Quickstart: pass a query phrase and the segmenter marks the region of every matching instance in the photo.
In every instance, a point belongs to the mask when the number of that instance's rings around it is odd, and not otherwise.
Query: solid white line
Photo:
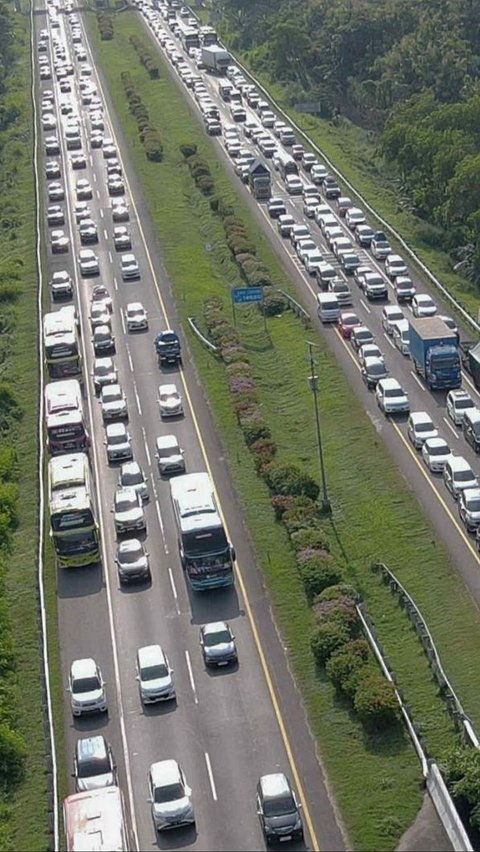
[[[371,313],[371,310],[369,306],[365,303],[363,299],[360,299],[360,302],[363,307],[367,313]]]
[[[419,386],[423,391],[426,391],[426,388],[423,383],[418,376],[412,369],[411,372],[410,370],[412,376]]]
[[[457,440],[459,439],[459,435],[452,424],[448,418],[444,416],[443,419],[445,423],[451,431]]]
[[[194,696],[194,700],[195,704],[198,704],[198,700],[195,683],[193,675],[193,672],[191,664],[190,657],[188,650],[185,650],[185,655],[192,691]]]
[[[136,401],[138,412],[141,417],[142,415],[142,410],[139,396],[136,384],[134,381],[134,390]]]
[[[161,530],[164,549],[166,554],[168,554],[168,549],[165,538],[165,534],[164,527],[159,504],[158,499],[156,499],[155,502],[156,511],[159,523]]]
[[[217,794],[214,780],[213,775],[210,759],[208,752],[204,752],[207,769],[212,792],[213,801],[217,801]]]
[[[108,237],[108,232],[106,228],[104,228],[104,237],[107,241]]]
[[[126,347],[127,357],[129,364],[130,369],[132,373],[134,372],[134,368],[130,352],[130,351],[127,345]]]

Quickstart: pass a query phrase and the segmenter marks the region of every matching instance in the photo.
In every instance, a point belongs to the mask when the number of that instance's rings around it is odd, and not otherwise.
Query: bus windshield
[[[67,510],[53,514],[51,518],[51,524],[53,532],[63,532],[73,530],[87,529],[96,525],[91,507],[86,509]]]
[[[71,554],[78,554],[88,552],[97,548],[98,538],[96,528],[88,531],[78,531],[64,537],[58,536],[55,539],[55,549],[58,554],[65,556]]]
[[[223,527],[219,527],[202,531],[185,533],[183,536],[183,543],[185,554],[187,558],[194,559],[199,558],[213,554],[223,554],[228,547],[228,542]]]
[[[49,426],[47,431],[50,439],[64,441],[75,439],[83,439],[85,436],[85,431],[83,422],[78,422],[67,425]]]

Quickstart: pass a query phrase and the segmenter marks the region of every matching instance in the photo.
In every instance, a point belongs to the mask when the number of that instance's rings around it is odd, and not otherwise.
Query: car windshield
[[[223,629],[224,630],[219,630],[213,633],[204,633],[204,643],[207,647],[211,647],[220,644],[227,643],[231,641],[231,636],[229,630]]]
[[[116,499],[116,510],[119,512],[129,511],[134,508],[135,508],[137,504],[136,501],[128,497],[121,497]]]
[[[426,422],[417,423],[415,426],[415,431],[419,433],[429,432],[433,430],[433,424],[430,422],[426,421]]]
[[[122,391],[114,389],[113,391],[106,388],[103,393],[103,402],[111,402],[120,401],[122,398]]]
[[[465,482],[472,481],[474,478],[472,471],[468,470],[459,471],[455,472],[454,477],[455,481],[460,482]]]
[[[119,559],[122,564],[135,564],[142,555],[142,547],[137,547],[137,548],[124,551],[119,554]]]
[[[458,399],[454,401],[454,407],[459,410],[463,410],[476,406],[473,400],[469,398],[461,398],[463,399]]]
[[[265,816],[269,817],[280,816],[295,812],[296,810],[295,804],[292,796],[286,795],[285,796],[277,797],[265,800],[264,809]]]
[[[100,689],[100,682],[97,676],[82,678],[74,680],[72,687],[72,692],[76,694],[80,694],[94,691]]]
[[[156,787],[154,798],[155,803],[163,803],[176,801],[184,797],[184,790],[181,782],[170,784],[163,787]]]
[[[171,401],[175,401],[178,397],[177,393],[175,392],[171,392],[169,393],[163,393],[160,395],[160,399],[162,403],[168,402]]]
[[[385,390],[385,396],[390,398],[394,398],[403,397],[404,393],[402,389],[400,388],[390,388]]]
[[[112,372],[112,368],[113,367],[109,366],[102,365],[95,368],[95,373],[98,377],[105,376],[111,373]]]
[[[383,376],[385,373],[385,368],[383,364],[379,363],[375,363],[368,366],[368,373],[371,375]]]
[[[429,455],[434,456],[441,456],[450,454],[450,448],[445,443],[444,445],[432,446],[428,446],[428,451]]]
[[[163,663],[161,664],[157,664],[144,667],[141,671],[141,677],[143,681],[155,680],[157,679],[164,678],[168,676],[168,667]]]
[[[141,471],[133,471],[131,472],[129,471],[122,474],[122,483],[126,486],[132,486],[143,482],[144,480],[143,476]]]
[[[101,759],[97,758],[92,758],[88,760],[83,760],[78,763],[78,778],[87,778],[98,775],[109,773],[112,770],[107,756]]]

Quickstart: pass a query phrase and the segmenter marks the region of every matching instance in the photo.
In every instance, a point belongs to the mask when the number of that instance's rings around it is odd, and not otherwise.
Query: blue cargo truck
[[[409,318],[410,330],[410,353],[416,372],[423,378],[430,389],[435,390],[460,388],[461,382],[461,361],[457,336],[439,317],[431,317],[427,318]]]

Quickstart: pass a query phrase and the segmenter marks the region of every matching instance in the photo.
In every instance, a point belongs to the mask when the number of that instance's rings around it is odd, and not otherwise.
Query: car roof
[[[454,456],[447,462],[451,468],[453,472],[463,470],[471,470],[471,466],[469,462],[465,458],[461,456]]]
[[[265,798],[272,798],[284,795],[291,792],[290,784],[284,773],[273,773],[262,776],[259,783],[263,794]]]
[[[425,411],[415,411],[410,413],[410,420],[415,424],[421,422],[429,421],[433,423],[431,416]]]
[[[448,395],[452,400],[467,399],[465,398],[471,399],[471,398],[470,394],[466,391],[462,389],[454,389],[456,390],[451,390]]]
[[[95,358],[94,363],[94,369],[97,367],[103,367],[114,368],[114,363],[112,357],[108,356],[108,357]]]
[[[84,658],[73,661],[71,665],[71,673],[73,678],[78,678],[89,677],[97,674],[97,664],[93,658]]]
[[[464,418],[465,416],[467,417],[473,421],[476,421],[480,420],[480,411],[479,409],[475,407],[471,407],[466,410],[464,414]]]
[[[438,447],[444,445],[448,447],[447,441],[443,438],[439,436],[428,438],[424,441],[424,445],[429,445],[426,447]]]
[[[213,622],[206,624],[202,627],[202,631],[207,634],[210,633],[215,633],[222,630],[229,629],[227,623],[223,621],[216,621],[218,622]]]
[[[474,487],[476,488],[472,488],[464,489],[463,492],[462,496],[465,498],[475,499],[479,499],[480,497],[480,488]]]
[[[388,305],[383,308],[383,313],[387,316],[391,314],[401,313],[403,317],[403,312],[399,305]]]
[[[100,735],[96,736],[78,739],[75,747],[77,760],[80,762],[84,760],[101,759],[107,755],[107,745],[104,737]]]
[[[171,384],[163,384],[159,386],[159,393],[162,394],[167,394],[178,393],[177,388],[175,384],[173,383],[169,383]]]
[[[118,551],[123,553],[134,552],[143,547],[139,539],[133,538],[119,542],[118,547]]]
[[[128,487],[118,486],[115,492],[115,501],[121,498],[128,499],[133,502],[137,502],[138,498],[137,493],[134,488]]]
[[[150,665],[154,665],[165,661],[165,655],[160,645],[156,644],[151,644],[153,645],[144,646],[138,649],[137,656],[138,663],[140,668],[143,668]]]
[[[398,380],[394,378],[386,378],[381,380],[381,386],[385,389],[396,389],[400,388],[401,390],[401,386]]]
[[[129,461],[124,463],[123,463],[121,467],[121,471],[122,475],[125,473],[141,472],[140,464],[136,461]]]
[[[107,436],[110,435],[123,434],[127,431],[125,423],[111,423],[106,425],[106,432]]]
[[[143,311],[144,309],[142,303],[138,302],[132,302],[127,304],[127,311],[136,311],[140,310]]]
[[[172,448],[179,448],[179,443],[177,437],[172,434],[161,436],[156,438],[156,444],[157,448],[161,449]]]
[[[154,787],[161,787],[176,783],[178,783],[181,779],[179,766],[176,760],[172,759],[168,759],[154,763],[150,766],[150,774]]]

